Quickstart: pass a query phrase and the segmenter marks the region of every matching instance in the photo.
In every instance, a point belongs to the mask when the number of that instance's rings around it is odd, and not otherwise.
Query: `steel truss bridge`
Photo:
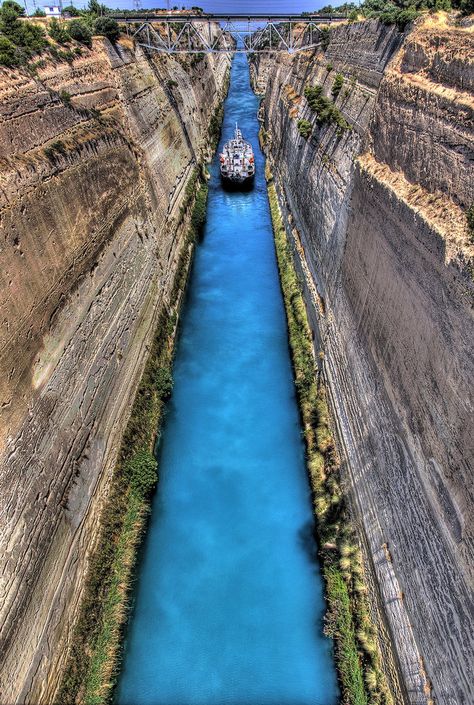
[[[296,52],[315,48],[321,44],[322,36],[321,25],[327,25],[345,20],[345,16],[326,15],[244,14],[211,14],[201,15],[183,14],[123,15],[113,13],[112,17],[122,24],[127,25],[127,32],[133,36],[139,45],[154,51],[171,54],[230,53],[269,53],[277,51],[285,51],[291,54]]]

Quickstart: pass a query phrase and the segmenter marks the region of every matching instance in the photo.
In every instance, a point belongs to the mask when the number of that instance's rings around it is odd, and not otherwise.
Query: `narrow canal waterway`
[[[212,166],[207,223],[202,244],[197,249],[174,367],[175,385],[166,420],[159,458],[160,478],[139,573],[135,607],[129,627],[122,673],[115,698],[118,705],[335,705],[337,689],[330,642],[322,636],[323,596],[313,540],[310,492],[304,466],[304,452],[290,364],[285,317],[278,276],[264,176],[263,158],[258,146],[257,99],[251,91],[246,59],[239,54],[233,64],[229,95],[226,101],[222,140],[231,138],[236,120],[255,150],[258,177],[252,193],[226,193],[220,188],[217,156]]]

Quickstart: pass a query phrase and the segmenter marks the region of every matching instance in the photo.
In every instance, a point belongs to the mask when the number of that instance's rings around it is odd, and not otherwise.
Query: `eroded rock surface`
[[[265,140],[289,229],[293,234],[317,345],[324,350],[324,366],[351,485],[371,551],[385,609],[398,655],[408,703],[469,704],[474,680],[474,608],[472,587],[474,559],[473,400],[472,382],[474,378],[472,248],[465,213],[474,200],[473,165],[473,120],[474,36],[471,29],[449,26],[445,20],[428,20],[404,36],[373,21],[335,28],[326,51],[256,60],[252,68],[255,85],[265,90]],[[344,84],[335,103],[352,128],[338,135],[334,125],[318,126],[304,96],[304,86],[320,84],[329,99],[336,72],[344,74]],[[312,133],[306,141],[298,132],[297,121],[302,118],[312,122]]]
[[[132,398],[142,370],[161,304],[168,300],[183,237],[178,228],[187,180],[208,148],[208,130],[211,117],[223,94],[228,57],[221,55],[196,61],[146,56],[125,38],[114,47],[106,40],[98,40],[72,63],[48,64],[34,77],[0,68],[0,314],[2,322],[0,344],[0,704],[52,702],[65,656],[90,552],[96,537],[97,523]]]

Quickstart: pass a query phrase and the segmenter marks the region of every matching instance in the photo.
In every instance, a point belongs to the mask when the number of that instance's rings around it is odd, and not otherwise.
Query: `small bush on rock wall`
[[[336,99],[340,92],[342,88],[344,82],[344,78],[342,74],[338,73],[335,78],[331,91],[331,93],[333,97],[333,99]]]
[[[306,140],[310,135],[312,130],[312,126],[310,122],[304,119],[300,119],[297,124],[298,130],[301,136],[305,138]]]
[[[125,467],[125,472],[129,479],[131,490],[140,498],[147,498],[155,487],[158,478],[157,471],[157,461],[151,452],[146,448],[142,448],[129,460]]]

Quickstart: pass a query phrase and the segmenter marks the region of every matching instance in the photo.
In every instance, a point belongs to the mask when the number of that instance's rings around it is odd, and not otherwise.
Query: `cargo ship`
[[[229,186],[242,187],[252,185],[255,174],[255,167],[253,150],[251,145],[243,139],[241,131],[236,123],[234,138],[225,143],[220,158],[220,171],[223,184]]]

